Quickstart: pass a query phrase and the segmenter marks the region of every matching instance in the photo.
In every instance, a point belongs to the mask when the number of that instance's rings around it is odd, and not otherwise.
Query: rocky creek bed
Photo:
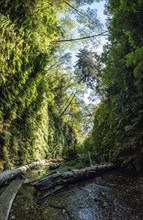
[[[112,171],[110,172],[86,181],[78,183],[79,184],[70,185],[57,193],[50,196],[43,202],[37,203],[37,194],[35,190],[32,186],[24,185],[21,188],[18,193],[12,208],[10,215],[9,220],[115,220],[143,220],[143,176],[131,176],[121,172],[117,171]],[[28,174],[26,176],[27,179],[34,180],[47,173],[47,169],[40,168],[40,169],[32,171]]]

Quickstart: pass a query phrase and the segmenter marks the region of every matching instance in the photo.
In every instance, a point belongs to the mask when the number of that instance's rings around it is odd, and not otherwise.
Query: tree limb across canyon
[[[58,40],[55,42],[61,42],[61,43],[65,42],[69,42],[83,40],[97,37],[102,36],[107,36],[108,31],[103,31],[105,32],[101,32],[101,33],[90,36],[81,37],[77,38],[65,39]]]

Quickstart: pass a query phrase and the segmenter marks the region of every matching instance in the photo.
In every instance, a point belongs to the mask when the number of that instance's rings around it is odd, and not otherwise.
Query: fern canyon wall
[[[62,87],[59,80],[60,76],[52,74],[49,81],[46,67],[49,62],[49,58],[56,46],[56,40],[58,40],[60,35],[60,29],[58,25],[57,13],[62,6],[60,2],[56,2],[59,5],[57,10],[57,5],[45,0],[23,1],[18,0],[14,1],[10,0],[6,1],[1,0],[0,3],[0,49],[1,53],[0,58],[0,159],[5,160],[11,165],[9,166],[27,163],[31,161],[50,157],[56,154],[62,154],[62,147],[72,142],[71,138],[71,134],[75,132],[70,128],[69,120],[59,118],[60,112],[54,110],[53,103],[56,102],[56,96],[58,96],[58,88]],[[55,82],[52,87],[51,85],[52,77]]]
[[[17,0],[0,0],[0,7],[0,161],[6,161],[12,167],[27,163],[31,161],[65,156],[77,159],[79,153],[85,164],[89,163],[89,158],[98,162],[112,162],[121,167],[129,169],[139,170],[143,168],[143,77],[142,71],[143,67],[142,59],[143,55],[143,2],[139,0],[128,1],[124,0],[73,0],[69,1],[57,0],[27,0],[23,1]],[[102,18],[100,19],[97,12],[103,6]]]

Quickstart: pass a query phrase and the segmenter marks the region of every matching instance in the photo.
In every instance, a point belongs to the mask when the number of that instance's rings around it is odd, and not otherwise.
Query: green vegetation
[[[59,22],[57,18],[57,13],[59,9],[63,10],[61,3],[57,1],[58,6],[49,2],[44,0],[26,1],[22,2],[18,0],[13,2],[14,1],[0,1],[0,36],[0,48],[1,52],[0,61],[0,89],[1,93],[0,98],[0,142],[1,144],[0,157],[8,162],[10,166],[27,163],[33,160],[55,156],[55,153],[62,153],[63,146],[65,146],[74,140],[67,140],[67,136],[71,139],[71,135],[75,133],[74,129],[71,128],[70,122],[64,118],[59,118],[59,112],[54,107],[54,102],[59,102],[54,98],[60,94],[60,88],[63,89],[61,82],[62,78],[59,75],[56,80],[57,84],[51,87],[52,77],[48,77],[47,69],[46,67],[49,61],[49,57],[56,45],[55,41],[59,39],[61,32],[58,26]],[[62,144],[66,141],[65,145]]]
[[[0,36],[0,160],[5,159],[11,167],[27,163],[34,160],[62,156],[69,156],[73,157],[78,154],[83,154],[85,163],[89,162],[89,155],[97,162],[101,162],[112,161],[127,168],[139,170],[143,167],[143,88],[142,90],[143,80],[142,71],[143,65],[142,61],[143,49],[143,19],[142,14],[143,6],[143,2],[139,0],[134,1],[118,0],[108,0],[106,7],[108,30],[102,30],[104,29],[100,22],[94,9],[89,7],[84,10],[82,5],[93,4],[92,0],[73,1],[69,2],[58,0],[53,1],[47,0],[22,1],[18,0],[0,0]],[[104,47],[102,55],[98,55],[96,51],[97,41],[96,36],[104,36],[108,34],[108,41]],[[100,103],[96,104],[92,103],[86,104],[83,97],[89,87],[92,101],[100,97]],[[69,52],[77,51],[77,45],[81,47],[77,54],[77,61],[73,68],[70,62],[71,56]],[[78,34],[73,36],[76,30]]]
[[[143,2],[139,0],[135,1],[131,1],[109,0],[107,6],[109,25],[109,31],[108,44],[104,47],[104,51],[101,58],[101,63],[104,64],[100,71],[100,85],[99,92],[101,96],[101,102],[96,112],[94,126],[91,137],[86,144],[86,148],[88,148],[88,144],[91,144],[93,153],[98,161],[113,161],[127,168],[139,170],[143,167],[143,143],[142,139],[143,135],[143,92],[142,88],[143,82],[142,65],[143,43],[143,15],[142,17]]]

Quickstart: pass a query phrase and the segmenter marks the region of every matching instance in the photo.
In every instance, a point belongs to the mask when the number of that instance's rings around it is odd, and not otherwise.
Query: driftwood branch
[[[18,191],[22,184],[23,180],[15,180],[10,183],[10,184],[2,194],[0,197],[0,219],[3,220],[7,220],[9,216],[10,211],[14,200]]]

